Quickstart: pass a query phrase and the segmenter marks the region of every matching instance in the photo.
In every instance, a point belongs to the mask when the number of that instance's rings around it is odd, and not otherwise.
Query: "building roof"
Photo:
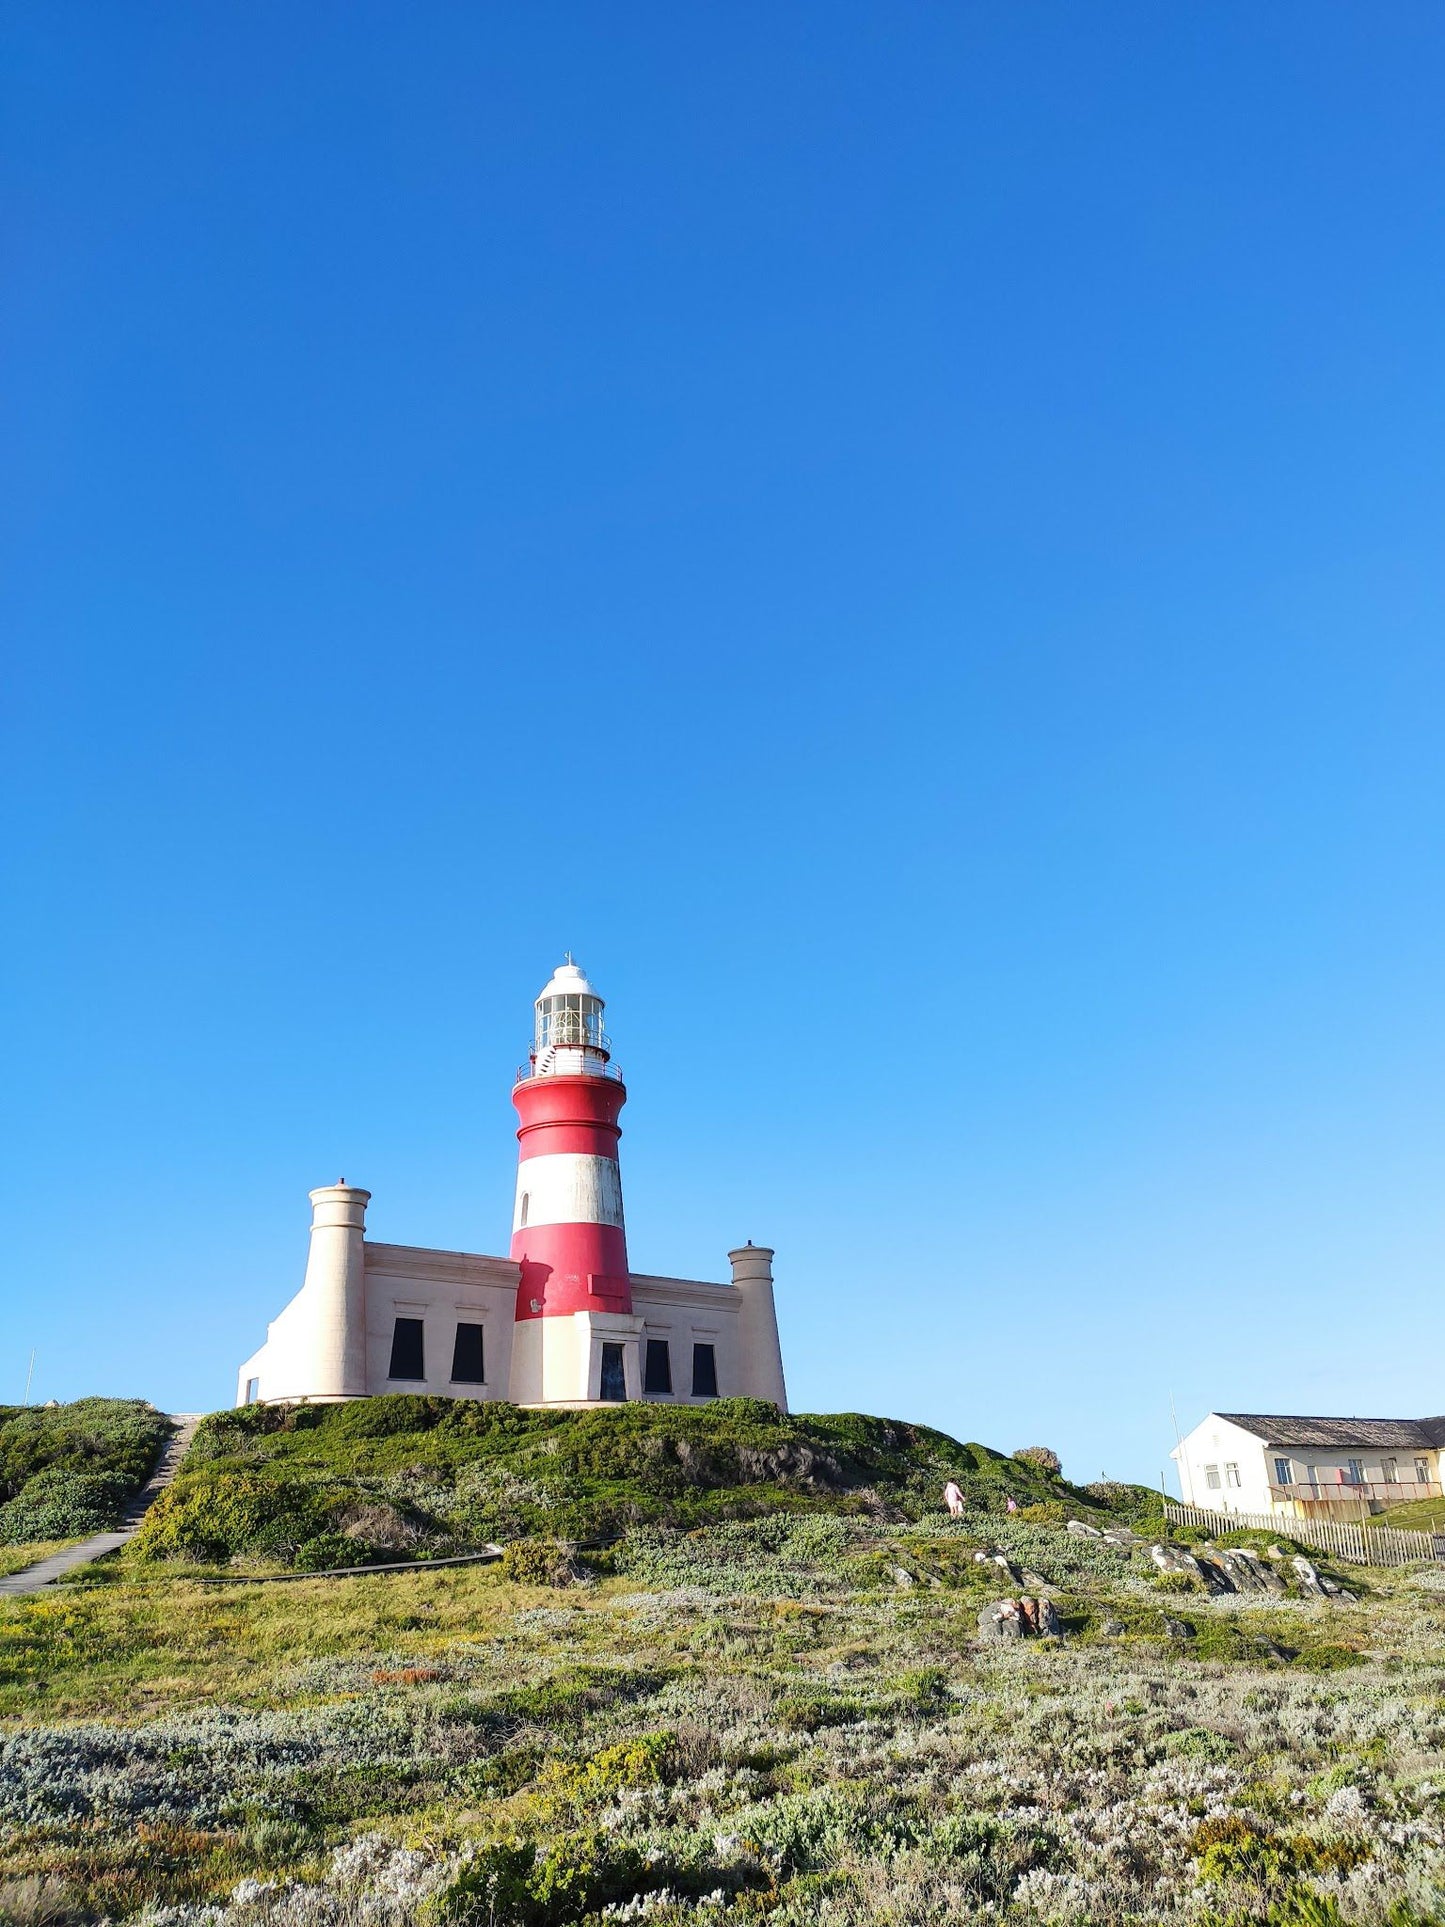
[[[1344,1450],[1354,1447],[1397,1449],[1436,1448],[1445,1442],[1445,1416],[1418,1420],[1345,1417],[1266,1415],[1221,1412],[1216,1416],[1238,1426],[1271,1445]]]

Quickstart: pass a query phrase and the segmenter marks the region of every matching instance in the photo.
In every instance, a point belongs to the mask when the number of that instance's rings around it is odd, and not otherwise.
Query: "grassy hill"
[[[1158,1499],[1140,1488],[1077,1489],[1037,1465],[918,1426],[852,1414],[785,1418],[765,1402],[728,1398],[695,1408],[636,1403],[603,1412],[536,1412],[501,1403],[393,1395],[336,1406],[252,1407],[215,1414],[202,1423],[179,1477],[150,1513],[135,1549],[142,1558],[215,1562],[244,1557],[319,1568],[462,1552],[494,1540],[597,1540],[643,1524],[686,1529],[726,1520],[814,1512],[901,1522],[939,1513],[943,1483],[954,1477],[978,1512],[1005,1515],[1010,1498],[1026,1518],[1108,1517],[1106,1506],[1148,1510]]]
[[[562,1415],[397,1398],[304,1412],[217,1414],[142,1544],[40,1597],[0,1601],[0,1918],[9,1927],[561,1927],[918,1927],[977,1920],[1022,1927],[1445,1927],[1445,1597],[1430,1572],[1351,1574],[1352,1599],[1252,1594],[1214,1600],[1184,1574],[1159,1575],[1145,1547],[1071,1534],[1060,1521],[1147,1506],[1141,1489],[1077,1490],[1039,1468],[922,1428],[852,1415],[787,1418],[745,1403]],[[333,1577],[287,1569],[339,1539],[351,1558],[401,1521],[414,1554],[520,1529],[501,1563]],[[1051,1599],[1063,1636],[1002,1646],[979,1641],[979,1609],[1020,1590]],[[606,1548],[543,1559],[543,1535],[581,1537],[608,1525]],[[970,1497],[963,1520],[944,1518],[938,1488],[953,1473]]]

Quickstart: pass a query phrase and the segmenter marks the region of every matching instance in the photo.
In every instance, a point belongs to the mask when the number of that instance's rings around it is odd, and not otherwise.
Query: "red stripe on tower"
[[[631,1301],[618,1155],[619,1114],[627,1096],[603,1027],[604,1002],[569,956],[536,999],[533,1049],[511,1096],[519,1117],[519,1160],[511,1255],[521,1266],[517,1319],[569,1315],[580,1310],[631,1313]]]

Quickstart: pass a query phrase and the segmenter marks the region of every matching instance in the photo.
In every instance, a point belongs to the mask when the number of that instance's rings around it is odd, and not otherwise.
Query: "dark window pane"
[[[669,1395],[673,1391],[668,1341],[651,1339],[647,1341],[646,1352],[644,1393],[648,1395]]]
[[[483,1327],[479,1324],[457,1323],[451,1375],[453,1382],[480,1384],[484,1382]]]
[[[626,1398],[624,1359],[624,1349],[620,1343],[604,1342],[601,1349],[600,1399],[607,1401],[623,1402]]]
[[[424,1379],[423,1319],[399,1317],[395,1320],[389,1372],[390,1379]]]
[[[716,1397],[718,1393],[714,1345],[698,1343],[693,1346],[693,1364],[692,1397]]]

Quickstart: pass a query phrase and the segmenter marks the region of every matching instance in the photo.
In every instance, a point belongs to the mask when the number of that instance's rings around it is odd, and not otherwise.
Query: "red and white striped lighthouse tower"
[[[603,1313],[630,1319],[632,1308],[618,1156],[619,1114],[627,1096],[603,1026],[604,1002],[569,955],[536,999],[531,1055],[511,1094],[519,1119],[519,1161],[510,1256],[522,1267],[517,1304],[518,1338],[527,1322],[574,1318],[577,1313]]]

